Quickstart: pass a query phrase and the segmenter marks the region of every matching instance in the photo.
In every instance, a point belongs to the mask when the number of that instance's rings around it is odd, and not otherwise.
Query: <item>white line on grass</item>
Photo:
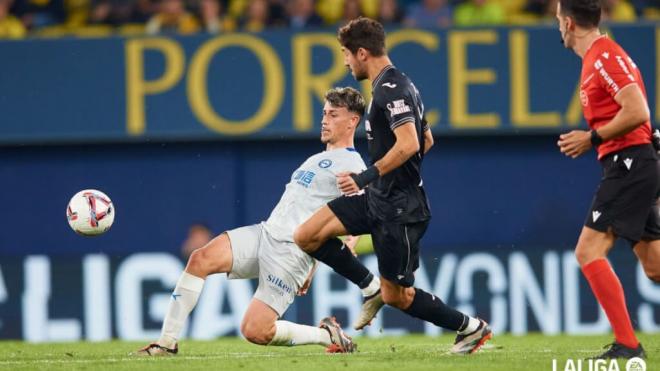
[[[147,361],[151,361],[155,359],[190,360],[210,360],[236,358],[252,358],[256,357],[269,358],[273,358],[291,356],[290,354],[264,353],[264,354],[244,352],[242,353],[227,353],[222,355],[196,356],[182,356],[160,357],[131,357],[113,358],[83,359],[38,359],[34,360],[30,359],[12,361],[0,360],[0,365],[8,365],[31,364],[37,363],[46,364],[58,363],[62,364],[71,363],[92,363],[103,362],[112,363],[130,361],[136,361],[140,362]],[[344,356],[339,354],[307,353],[296,353],[295,356],[318,356],[322,355],[327,356]],[[378,352],[360,352],[359,354],[374,354]]]

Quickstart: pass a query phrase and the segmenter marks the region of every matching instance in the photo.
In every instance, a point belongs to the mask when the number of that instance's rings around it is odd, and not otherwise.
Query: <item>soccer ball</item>
[[[71,199],[67,207],[66,213],[68,222],[71,228],[77,233],[84,236],[92,236],[99,235],[107,231],[113,224],[115,213],[115,209],[113,203],[107,195],[100,191],[92,189],[87,189],[76,193]]]

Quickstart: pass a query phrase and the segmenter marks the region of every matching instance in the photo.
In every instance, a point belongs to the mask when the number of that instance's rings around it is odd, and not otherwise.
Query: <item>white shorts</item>
[[[227,274],[229,279],[246,279],[259,278],[259,283],[254,297],[265,303],[275,310],[281,317],[293,301],[298,290],[306,279],[313,264],[313,259],[292,242],[280,241],[274,239],[267,231],[262,223],[230,230],[226,232],[230,240],[233,258],[231,271]]]

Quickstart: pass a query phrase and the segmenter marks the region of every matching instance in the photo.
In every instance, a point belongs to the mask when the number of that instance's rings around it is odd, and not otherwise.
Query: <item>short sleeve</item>
[[[354,152],[354,156],[350,156],[352,157],[352,161],[350,161],[350,165],[348,166],[352,169],[348,171],[350,171],[354,173],[359,173],[365,170],[367,167],[361,156],[356,152]]]
[[[381,83],[380,93],[377,97],[377,103],[382,107],[391,130],[393,130],[406,123],[415,121],[415,116],[413,100],[408,89],[393,82],[388,82],[386,81]]]
[[[347,150],[346,153],[342,153],[340,156],[336,156],[333,160],[336,164],[335,166],[331,166],[329,170],[336,175],[343,172],[349,172],[358,174],[366,169],[366,166],[362,158],[358,152],[354,150]]]
[[[627,55],[620,55],[620,53],[606,50],[601,53],[594,63],[594,67],[597,72],[596,74],[601,86],[606,89],[610,96],[614,97],[626,86],[632,83],[637,83],[634,72],[633,66],[631,66],[630,59]]]

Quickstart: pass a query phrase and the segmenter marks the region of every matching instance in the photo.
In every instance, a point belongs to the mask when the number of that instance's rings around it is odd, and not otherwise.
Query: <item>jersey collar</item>
[[[391,69],[396,68],[392,65],[387,65],[387,66],[383,68],[374,80],[372,84],[372,89],[376,87],[376,86],[381,80],[384,74]]]
[[[601,35],[592,41],[592,42],[587,49],[585,53],[585,55],[589,52],[596,43],[603,39],[608,38],[608,36],[607,34],[603,34]]]

